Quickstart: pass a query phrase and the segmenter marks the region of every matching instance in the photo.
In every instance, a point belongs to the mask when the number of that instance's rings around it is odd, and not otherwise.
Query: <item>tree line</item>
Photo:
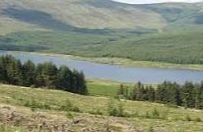
[[[75,70],[71,70],[66,66],[60,66],[59,68],[55,65],[53,63],[49,62],[44,63],[35,65],[32,61],[29,60],[24,63],[10,55],[5,55],[7,56],[1,56],[0,59],[0,81],[1,83],[17,85],[21,86],[34,87],[38,87],[63,90],[74,93],[82,94],[84,95],[88,93],[84,74]]]
[[[160,84],[156,87],[151,86],[153,85],[147,85],[147,86],[139,82],[132,88],[129,88],[123,85],[120,85],[120,87],[118,91],[118,95],[121,96],[125,97],[127,99],[139,101],[146,101],[155,102],[173,105],[180,106],[182,106],[186,108],[192,108],[203,109],[203,81],[200,83],[185,82],[183,85],[178,84],[174,82],[168,82],[166,81],[161,84]]]

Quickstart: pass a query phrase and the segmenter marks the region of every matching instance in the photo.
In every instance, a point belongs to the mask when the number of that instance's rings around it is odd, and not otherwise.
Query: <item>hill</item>
[[[52,90],[34,89],[23,87],[4,85],[0,85],[0,130],[3,131],[26,131],[30,130],[37,131],[41,130],[46,131],[54,130],[55,131],[65,130],[80,131],[112,131],[121,132],[150,131],[161,132],[174,131],[182,131],[186,132],[201,131],[203,130],[202,116],[202,111],[198,110],[178,108],[163,105],[154,103],[120,100],[112,99],[105,97],[83,96],[60,91]],[[117,107],[125,113],[124,117],[109,116],[109,110],[111,107],[117,109]]]
[[[57,1],[51,0],[37,1],[29,0],[31,1],[21,0],[17,1],[13,0],[9,0],[0,2],[1,22],[5,21],[5,26],[12,22],[17,25],[25,25],[27,22],[27,26],[31,28],[35,26],[39,28],[43,28],[53,30],[57,29],[62,30],[71,30],[79,28],[86,29],[112,29],[119,28],[117,29],[125,28],[134,29],[138,28],[162,30],[167,27],[171,25],[176,25],[180,24],[189,25],[196,25],[200,26],[203,22],[202,17],[202,4],[189,4],[173,3],[163,4],[141,5],[131,5],[119,3],[114,2],[110,0],[102,0],[104,1],[96,0],[75,0]]]
[[[95,57],[114,57],[129,58],[138,61],[160,61],[173,63],[198,64],[202,63],[203,55],[201,51],[202,47],[203,19],[203,4],[200,3],[196,4],[173,3],[145,5],[130,5],[121,3],[117,3],[109,0],[68,0],[64,1],[46,0],[31,1],[23,0],[8,0],[0,2],[0,49],[11,50],[16,50],[59,53]],[[190,51],[192,46],[192,52],[187,52]]]

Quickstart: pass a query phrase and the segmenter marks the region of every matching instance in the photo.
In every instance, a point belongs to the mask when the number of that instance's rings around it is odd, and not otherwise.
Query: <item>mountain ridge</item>
[[[137,4],[153,4],[168,3],[202,3],[203,1],[201,0],[111,0],[113,1],[121,3],[132,4],[136,5]]]
[[[62,1],[57,2],[52,0],[50,1],[44,0],[46,1],[40,1],[34,2],[33,0],[29,1],[21,0],[19,1],[9,0],[0,3],[1,7],[1,16],[9,18],[16,22],[16,18],[13,18],[9,13],[4,11],[12,10],[19,11],[15,9],[21,9],[21,14],[29,13],[29,10],[43,13],[47,13],[47,14],[63,23],[77,27],[82,28],[102,29],[107,28],[113,29],[115,28],[119,29],[120,28],[136,28],[140,27],[157,29],[159,30],[165,28],[169,24],[165,18],[167,14],[173,15],[174,12],[171,10],[187,10],[188,12],[201,11],[200,13],[203,14],[203,9],[202,6],[197,6],[197,4],[192,4],[192,9],[190,4],[163,4],[141,5],[135,5],[123,4],[106,0],[102,1],[94,0],[88,0],[84,1],[78,0],[70,0],[62,2]],[[184,6],[188,9],[183,9]],[[36,17],[32,18],[36,20]],[[166,12],[159,12],[164,11]],[[19,21],[22,22],[22,20]]]

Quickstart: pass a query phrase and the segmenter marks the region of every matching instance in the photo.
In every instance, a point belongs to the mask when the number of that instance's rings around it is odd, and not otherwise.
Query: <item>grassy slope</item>
[[[96,0],[69,0],[63,1],[47,0],[35,2],[34,0],[26,1],[28,0],[17,0],[19,1],[12,0],[8,0],[0,3],[0,7],[4,7],[8,8],[13,6],[11,5],[17,5],[15,6],[23,9],[21,10],[27,9],[31,10],[32,12],[39,11],[37,15],[41,15],[42,13],[46,13],[50,14],[53,18],[58,20],[66,24],[69,24],[76,27],[87,28],[131,28],[138,27],[155,28],[159,29],[165,26],[164,19],[163,21],[159,13],[143,10],[139,8],[134,8],[133,6],[129,6],[115,3],[108,0],[102,0],[104,1]],[[17,16],[17,20],[21,19],[24,16]],[[9,16],[12,14],[10,10],[7,14]],[[17,15],[20,10],[15,10]]]
[[[147,131],[151,128],[158,132],[160,131],[164,132],[171,131],[182,131],[186,132],[201,131],[203,130],[203,122],[197,122],[196,119],[200,117],[201,121],[203,116],[202,111],[187,109],[168,107],[160,104],[143,102],[122,101],[125,111],[132,114],[134,113],[134,116],[129,118],[124,118],[111,117],[107,116],[107,106],[111,99],[104,97],[100,97],[82,96],[60,91],[51,90],[33,89],[13,86],[5,85],[0,85],[0,112],[3,116],[0,117],[1,123],[5,122],[5,116],[12,117],[12,120],[9,120],[7,125],[13,129],[19,129],[17,128],[12,128],[12,126],[19,127],[25,126],[21,129],[32,129],[39,130],[40,126],[44,129],[54,129],[54,125],[61,129],[64,123],[66,129],[70,129],[74,131],[80,131],[90,129],[94,131],[105,131],[109,129],[113,131],[127,131],[131,132],[138,131]],[[71,101],[74,106],[79,107],[81,112],[68,112],[57,110],[65,103],[67,99]],[[160,114],[160,118],[151,118],[149,117],[156,108]],[[103,114],[103,116],[92,114],[89,113],[95,113],[96,111]],[[38,107],[40,109],[28,109],[34,106]],[[190,116],[192,121],[187,121],[186,117]],[[34,100],[35,103],[31,105],[31,104],[26,103]],[[118,100],[114,100],[115,104],[119,103]],[[146,118],[146,113],[148,113],[148,115]],[[47,107],[41,107],[42,105]],[[4,129],[3,125],[1,128]]]
[[[138,61],[156,61],[174,63],[180,63],[193,64],[203,63],[203,51],[202,53],[203,46],[202,42],[203,28],[191,28],[190,31],[179,30],[175,32],[165,33],[152,34],[137,36],[130,34],[127,36],[123,33],[125,37],[121,37],[122,33],[119,35],[97,35],[73,33],[66,33],[44,32],[23,32],[11,34],[6,36],[0,37],[0,45],[1,49],[17,50],[36,51],[55,53],[69,54],[88,57],[114,57],[127,58]],[[18,46],[17,48],[10,45]],[[25,47],[32,47],[30,49]],[[41,49],[36,47],[42,47]]]

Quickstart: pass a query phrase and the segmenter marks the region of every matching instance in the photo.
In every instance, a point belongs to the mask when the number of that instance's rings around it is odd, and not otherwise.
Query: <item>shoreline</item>
[[[203,65],[199,64],[177,64],[161,62],[157,62],[143,61],[136,61],[124,58],[119,58],[113,57],[115,58],[101,57],[86,57],[71,55],[61,54],[55,53],[51,53],[35,52],[17,51],[8,51],[11,52],[21,53],[28,54],[35,54],[49,56],[63,57],[64,58],[76,60],[83,61],[88,61],[90,62],[103,64],[116,65],[127,67],[137,68],[135,67],[144,68],[151,68],[168,69],[186,70],[203,71]]]

